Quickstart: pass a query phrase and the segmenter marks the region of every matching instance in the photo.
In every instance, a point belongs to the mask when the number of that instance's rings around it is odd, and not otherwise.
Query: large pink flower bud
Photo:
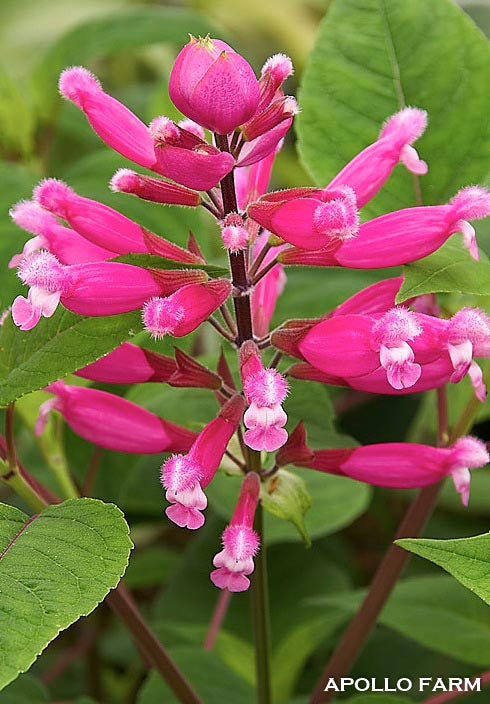
[[[211,131],[226,135],[251,118],[257,110],[259,99],[259,85],[252,69],[245,59],[224,42],[207,37],[197,39],[192,36],[189,42],[178,55],[172,70],[169,83],[169,93],[172,101],[183,114]]]

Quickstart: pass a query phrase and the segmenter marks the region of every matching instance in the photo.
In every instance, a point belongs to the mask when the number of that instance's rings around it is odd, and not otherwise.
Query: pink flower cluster
[[[77,434],[104,448],[135,453],[174,453],[163,462],[161,473],[170,521],[193,530],[203,526],[207,499],[204,491],[217,472],[231,440],[243,421],[244,460],[250,451],[276,453],[274,468],[290,463],[383,486],[403,488],[421,487],[451,475],[465,505],[469,497],[470,469],[488,463],[486,446],[472,437],[460,438],[448,449],[397,443],[342,449],[311,450],[301,423],[288,438],[285,404],[289,384],[273,362],[265,366],[261,351],[270,347],[299,360],[288,369],[288,376],[375,393],[402,394],[434,389],[469,376],[479,401],[486,399],[483,374],[474,358],[490,356],[490,321],[482,311],[466,307],[449,318],[442,316],[433,297],[423,296],[397,307],[395,299],[403,278],[381,280],[315,320],[290,320],[270,333],[270,322],[286,281],[284,265],[335,266],[372,269],[407,264],[436,251],[453,233],[461,233],[472,258],[479,259],[474,227],[468,221],[490,215],[490,194],[478,185],[461,189],[448,204],[402,209],[362,223],[358,210],[377,194],[398,164],[419,176],[429,169],[413,145],[427,127],[427,113],[411,106],[388,118],[377,139],[344,167],[324,188],[298,188],[267,193],[274,158],[298,111],[295,99],[284,94],[283,84],[293,71],[290,58],[278,54],[267,60],[258,79],[246,60],[225,43],[208,37],[191,40],[178,55],[170,75],[169,96],[186,118],[178,123],[159,115],[147,126],[125,106],[105,92],[97,78],[83,67],[68,68],[60,75],[60,94],[80,108],[99,137],[118,153],[156,175],[120,168],[111,179],[110,189],[157,203],[207,209],[215,218],[231,263],[232,278],[211,278],[197,241],[191,236],[186,249],[150,231],[105,204],[86,198],[56,179],[44,179],[34,191],[32,200],[19,202],[10,212],[15,223],[33,236],[10,262],[29,291],[13,301],[12,318],[22,331],[53,315],[59,304],[77,315],[108,316],[141,309],[143,328],[154,338],[187,336],[208,320],[237,350],[242,389],[237,389],[224,355],[213,372],[179,349],[170,357],[126,343],[76,373],[87,380],[120,384],[152,382],[211,390],[221,408],[198,434],[168,421],[115,394],[56,381],[46,388],[54,396],[42,405],[35,432],[41,433],[51,410],[59,411]],[[223,548],[214,558],[213,584],[231,591],[247,590],[260,540],[253,527],[263,476],[246,470],[234,513],[223,535]],[[227,305],[249,316],[253,332],[244,338]],[[117,261],[119,255],[152,254],[149,267]],[[244,280],[235,280],[236,264],[244,265]],[[222,314],[223,325],[213,315]]]

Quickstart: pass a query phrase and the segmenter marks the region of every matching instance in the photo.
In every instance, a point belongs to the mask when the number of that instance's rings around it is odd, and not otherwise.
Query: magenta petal
[[[200,152],[182,148],[163,143],[156,148],[158,162],[153,168],[156,172],[192,189],[201,190],[208,190],[217,185],[219,181],[233,169],[235,163],[232,155],[226,152],[209,153],[205,151]]]
[[[165,512],[168,518],[173,522],[180,527],[185,527],[191,530],[196,530],[202,527],[205,521],[204,515],[197,508],[184,506],[181,504],[178,503],[168,506]]]
[[[41,316],[41,311],[39,308],[35,308],[30,301],[22,296],[17,296],[14,301],[12,307],[12,317],[15,325],[23,331],[31,330],[38,322]]]

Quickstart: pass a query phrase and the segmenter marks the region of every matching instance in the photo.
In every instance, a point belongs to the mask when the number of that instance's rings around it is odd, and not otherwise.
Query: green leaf
[[[249,704],[253,699],[253,688],[225,666],[214,652],[204,652],[201,647],[181,647],[170,650],[172,655],[205,704],[213,704],[230,701],[231,692],[233,704]],[[157,673],[152,673],[146,681],[141,690],[137,702],[141,704],[178,704],[178,700],[161,678]]]
[[[154,43],[172,42],[179,46],[186,43],[189,31],[197,36],[212,31],[213,25],[204,17],[192,11],[166,7],[139,7],[126,11],[119,11],[101,18],[92,19],[80,24],[63,35],[45,54],[33,73],[33,87],[40,112],[44,117],[48,114],[57,98],[56,87],[59,74],[66,66],[91,63],[98,58]]]
[[[479,600],[450,577],[440,576],[426,576],[404,580],[398,584],[381,614],[379,622],[424,646],[464,662],[487,668],[490,664],[490,626],[487,607]],[[352,614],[356,612],[365,594],[364,589],[347,594],[330,596],[313,600],[316,606],[336,606]]]
[[[49,701],[48,693],[41,682],[27,673],[17,678],[17,679],[0,692],[0,704],[43,704]]]
[[[486,260],[478,262],[472,259],[468,252],[461,246],[460,242],[448,242],[432,255],[404,267],[404,279],[403,284],[396,297],[396,304],[401,303],[410,298],[428,293],[450,293],[455,292],[468,295],[485,296],[490,296],[490,263]]]
[[[18,84],[10,74],[0,65],[0,132],[2,136],[2,146],[4,150],[12,150],[24,156],[31,154],[34,138],[34,121],[33,112],[24,95],[20,90]]]
[[[396,541],[399,546],[437,564],[451,574],[462,584],[473,592],[490,605],[490,532],[477,536],[466,538],[445,540],[423,539],[403,539]]]
[[[429,173],[420,179],[423,203],[427,204],[447,201],[461,186],[480,181],[487,175],[490,141],[488,120],[482,119],[489,109],[490,51],[486,40],[470,19],[450,0],[334,0],[321,26],[317,41],[304,74],[299,100],[301,108],[297,121],[300,157],[317,183],[323,186],[356,154],[376,139],[383,121],[405,105],[427,109],[429,116],[428,131],[415,145],[429,165]],[[373,202],[365,208],[369,216],[415,204],[413,177],[403,166],[398,168]]]
[[[300,477],[287,470],[279,469],[261,488],[261,503],[267,511],[283,520],[291,522],[296,528],[307,545],[311,546],[311,541],[306,528],[304,520],[305,513],[309,510],[312,504],[312,499],[307,489],[305,481]]]
[[[51,319],[43,318],[33,330],[26,332],[20,331],[9,316],[0,329],[0,405],[7,405],[29,392],[40,389],[52,382],[92,362],[108,353],[133,334],[141,329],[140,312],[136,311],[121,315],[102,317],[85,317],[76,315],[60,308]]]
[[[118,583],[127,566],[131,545],[129,529],[122,513],[115,505],[88,498],[79,498],[46,508],[41,514],[30,518],[16,508],[0,503],[0,592],[2,596],[2,609],[0,613],[0,689],[12,681],[19,673],[27,670],[50,641],[81,616],[89,614]]]

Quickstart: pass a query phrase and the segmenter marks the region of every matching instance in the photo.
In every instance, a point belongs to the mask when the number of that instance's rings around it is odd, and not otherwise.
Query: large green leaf
[[[226,667],[220,660],[215,653],[202,651],[202,647],[181,647],[172,650],[172,655],[201,698],[204,704],[216,704],[220,702],[233,701],[233,704],[249,704],[253,699],[253,691],[252,687]],[[148,678],[140,692],[137,704],[177,704],[178,700],[161,678],[155,673]]]
[[[487,607],[479,600],[450,577],[440,576],[426,576],[404,580],[398,584],[381,614],[379,622],[428,648],[465,662],[482,667],[488,667],[490,663],[490,626]],[[328,597],[314,600],[316,605],[336,606],[351,613],[355,613],[365,593],[363,590],[348,594]]]
[[[458,581],[473,592],[490,605],[490,532],[477,536],[466,538],[445,540],[423,539],[404,539],[396,541],[398,545],[438,565],[454,576]]]
[[[429,165],[429,173],[420,179],[423,201],[427,204],[447,201],[462,185],[481,181],[488,171],[489,141],[489,122],[485,118],[489,110],[490,51],[484,37],[467,16],[450,0],[334,0],[321,27],[303,79],[300,97],[301,112],[297,120],[300,156],[318,184],[325,184],[358,152],[375,140],[384,120],[405,105],[426,109],[429,114],[429,126],[426,134],[416,145]],[[378,196],[365,210],[369,215],[414,205],[413,176],[400,166]]]
[[[139,311],[132,312],[121,315],[102,317],[82,317],[60,308],[51,319],[43,318],[33,330],[26,332],[19,331],[9,315],[0,329],[0,405],[7,405],[25,394],[43,387],[53,381],[94,361],[112,350],[134,333],[142,329]]]
[[[4,689],[0,693],[0,704],[44,704],[49,701],[48,693],[42,683],[29,674],[24,674],[19,677]]]
[[[2,596],[2,608],[0,612],[0,689],[8,684],[21,672],[26,671],[49,642],[81,616],[89,614],[118,583],[127,566],[131,545],[128,526],[121,511],[114,504],[105,504],[95,499],[81,498],[46,508],[41,514],[30,518],[16,508],[0,503],[0,592]]]
[[[40,111],[44,115],[48,114],[57,98],[55,88],[60,71],[67,66],[92,62],[98,58],[154,43],[172,42],[179,46],[186,43],[189,32],[203,35],[212,30],[212,25],[207,19],[194,12],[175,8],[155,7],[139,7],[87,21],[68,31],[44,55],[33,74],[33,86]]]
[[[477,263],[462,247],[460,242],[448,242],[436,252],[429,256],[404,267],[404,282],[396,297],[396,302],[401,303],[409,298],[428,293],[438,292],[449,293],[455,292],[479,296],[490,296],[490,264],[486,259]]]

